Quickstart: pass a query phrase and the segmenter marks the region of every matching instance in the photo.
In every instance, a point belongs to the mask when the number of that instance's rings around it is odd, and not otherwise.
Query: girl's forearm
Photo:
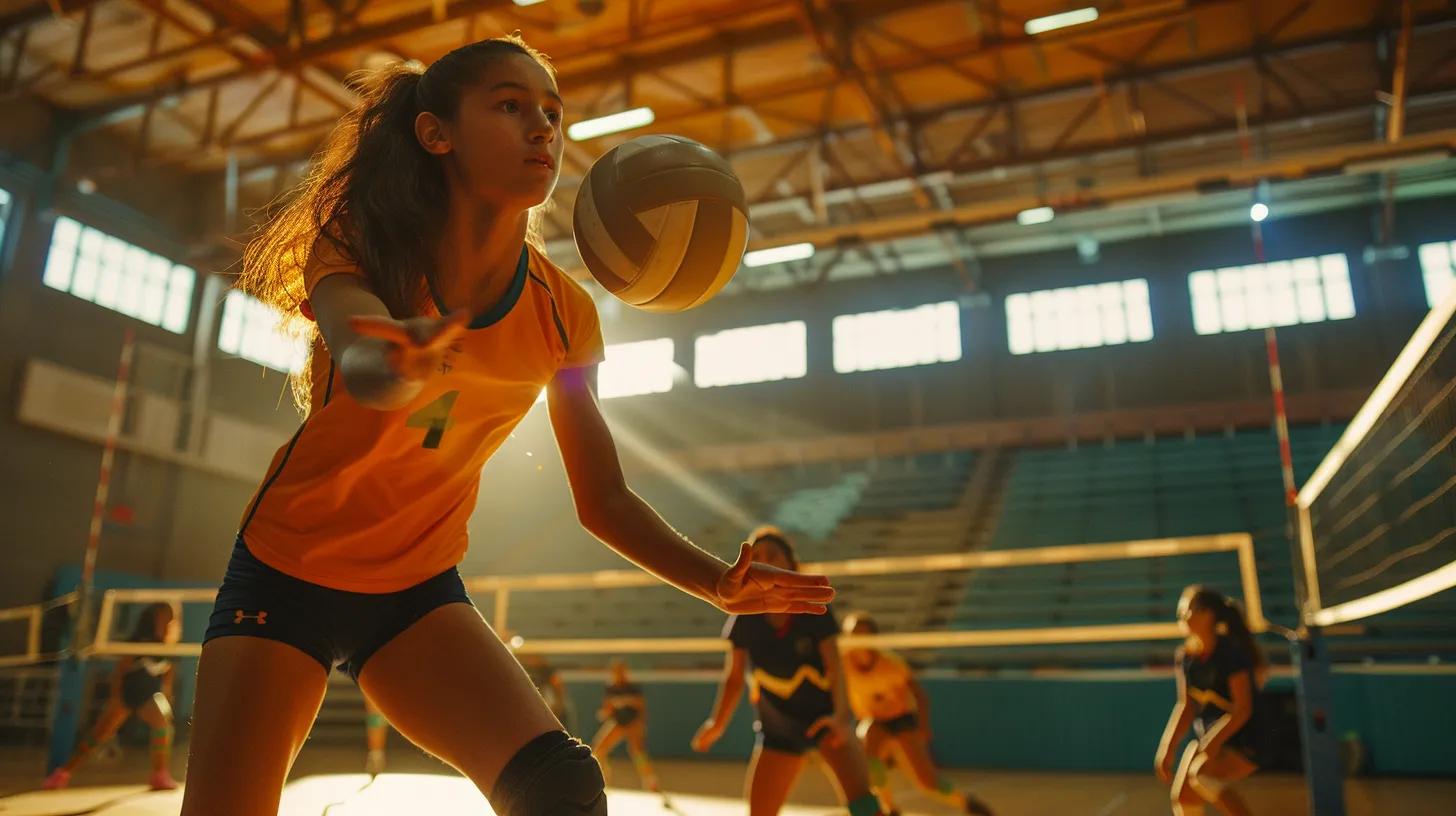
[[[729,565],[698,547],[668,524],[643,500],[630,490],[623,490],[620,494],[601,502],[602,506],[583,516],[582,521],[587,530],[615,551],[647,571],[682,590],[711,603],[716,603],[718,583]]]

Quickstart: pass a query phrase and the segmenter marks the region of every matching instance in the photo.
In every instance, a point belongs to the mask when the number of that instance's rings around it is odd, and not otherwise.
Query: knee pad
[[[604,782],[600,767],[587,746],[562,731],[552,731],[535,738],[517,752],[500,774],[488,798],[492,807],[499,816],[607,816],[607,803]]]

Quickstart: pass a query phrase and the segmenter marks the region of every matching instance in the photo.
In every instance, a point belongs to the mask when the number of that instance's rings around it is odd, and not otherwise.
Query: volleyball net
[[[1371,395],[1298,495],[1299,534],[1304,590],[1303,621],[1324,627],[1357,620],[1413,604],[1456,586],[1456,398],[1456,295],[1455,291],[1427,315]]]
[[[805,571],[826,574],[842,589],[839,610],[872,610],[885,626],[881,634],[845,638],[845,643],[903,650],[928,650],[1172,640],[1181,637],[1174,615],[1177,593],[1184,583],[1199,580],[1215,584],[1242,598],[1253,629],[1267,629],[1252,537],[1245,533],[1123,542],[812,562],[802,565]],[[723,652],[728,646],[719,635],[724,617],[712,607],[671,588],[639,569],[575,573],[477,577],[465,581],[481,610],[518,654],[568,656],[685,655]],[[180,606],[212,603],[216,592],[208,589],[108,589],[102,596],[95,639],[86,652],[96,656],[143,655],[185,657],[200,654],[200,643],[138,643],[125,640],[126,625],[146,603],[165,602]],[[1072,615],[1045,609],[1044,595],[1030,598],[1029,614],[1007,617],[977,611],[978,581],[1018,575],[1025,580],[1012,582],[1013,593],[1050,583],[1050,591],[1067,597],[1066,608],[1086,612]],[[1140,597],[1141,614],[1128,616],[1123,609],[1099,618],[1103,605],[1067,595],[1065,578],[1047,582],[1048,569],[1086,576],[1082,591],[1106,595],[1132,583],[1141,588],[1121,591]],[[925,594],[952,577],[949,607],[967,612],[959,616],[933,615]],[[1151,576],[1164,576],[1163,590],[1149,590]]]

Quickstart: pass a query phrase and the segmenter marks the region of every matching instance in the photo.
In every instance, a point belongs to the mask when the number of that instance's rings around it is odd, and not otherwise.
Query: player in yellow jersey
[[[587,292],[545,256],[530,225],[556,184],[563,148],[563,103],[547,60],[516,37],[465,44],[426,68],[403,62],[362,76],[359,104],[342,118],[305,183],[246,249],[238,286],[307,330],[313,353],[298,390],[307,418],[275,456],[244,514],[205,638],[199,669],[183,816],[274,816],[293,759],[307,737],[333,667],[343,667],[400,733],[467,775],[501,816],[604,814],[607,806],[599,767],[588,748],[566,734],[514,658],[470,603],[458,571],[482,468],[544,390],[580,522],[598,539],[659,578],[730,613],[824,613],[833,593],[825,579],[754,564],[745,543],[731,566],[689,543],[628,488],[595,396],[595,371],[604,349],[597,313]]]
[[[894,807],[887,780],[891,764],[903,768],[922,792],[965,813],[990,815],[990,810],[977,799],[955,789],[949,780],[940,775],[929,752],[929,698],[909,667],[897,654],[881,649],[850,647],[845,650],[844,667],[850,702],[869,758],[872,784],[887,807]],[[852,635],[878,634],[878,625],[865,613],[853,613],[844,619],[843,632]]]

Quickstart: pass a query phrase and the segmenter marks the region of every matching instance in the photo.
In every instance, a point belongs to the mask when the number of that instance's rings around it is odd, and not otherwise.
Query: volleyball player
[[[655,576],[729,612],[822,613],[832,593],[825,580],[752,563],[746,543],[731,567],[688,542],[625,485],[614,445],[595,398],[595,368],[604,351],[597,313],[587,292],[544,256],[534,222],[557,181],[562,152],[562,102],[549,63],[517,37],[463,45],[426,68],[402,63],[366,75],[357,106],[341,119],[305,183],[246,249],[239,286],[310,332],[311,358],[296,387],[307,418],[275,456],[244,513],[201,652],[184,816],[273,816],[293,760],[310,730],[332,667],[344,668],[402,734],[469,777],[501,816],[606,813],[603,780],[589,749],[563,731],[515,659],[470,603],[458,573],[482,468],[544,390],[579,518],[586,530]]]
[[[865,754],[853,728],[833,615],[768,614],[736,614],[727,621],[723,635],[732,643],[713,712],[694,737],[693,749],[705,752],[721,737],[738,703],[746,672],[751,676],[750,697],[756,708],[757,743],[750,763],[746,785],[750,816],[775,816],[783,806],[811,751],[817,751],[828,767],[852,816],[874,816],[883,812],[871,787]],[[790,541],[778,528],[762,527],[749,536],[754,560],[786,570],[798,570],[798,562]]]

